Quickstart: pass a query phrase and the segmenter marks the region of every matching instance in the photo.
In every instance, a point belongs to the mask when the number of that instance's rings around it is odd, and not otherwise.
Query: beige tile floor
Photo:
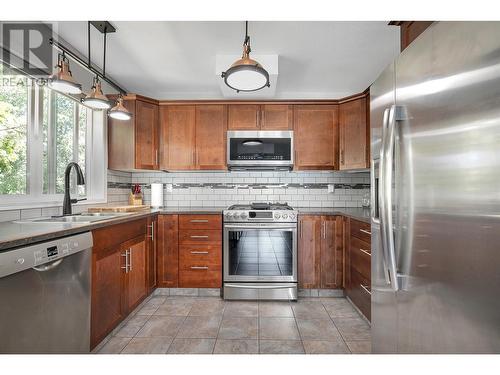
[[[358,313],[345,298],[303,298],[296,302],[279,302],[263,301],[257,302],[225,301],[217,297],[199,297],[153,296],[100,348],[99,353],[116,354],[144,354],[148,353],[191,354],[325,354],[371,353],[370,326]]]

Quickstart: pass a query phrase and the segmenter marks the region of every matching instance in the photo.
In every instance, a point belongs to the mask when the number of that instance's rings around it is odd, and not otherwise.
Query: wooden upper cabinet
[[[290,105],[262,105],[260,110],[261,112],[261,116],[260,118],[261,122],[260,126],[261,130],[291,130],[293,127],[293,107]]]
[[[363,97],[340,104],[339,109],[339,125],[340,147],[340,153],[339,162],[341,170],[358,169],[369,168],[369,119],[368,102],[367,97]]]
[[[391,25],[400,26],[400,50],[403,51],[409,45],[434,22],[432,21],[392,21],[388,23]]]
[[[260,105],[235,104],[228,106],[228,130],[260,130],[260,123],[259,119],[260,113]]]
[[[322,216],[322,223],[321,260],[321,288],[327,289],[330,288],[341,288],[343,284],[344,254],[343,247],[343,219],[339,216]]]
[[[311,215],[299,216],[298,253],[298,284],[299,288],[319,288],[320,286],[321,239],[321,216]]]
[[[132,119],[125,121],[108,118],[108,168],[119,170],[132,170],[136,169],[149,170],[159,169],[159,162],[158,158],[159,148],[158,104],[153,101],[146,98],[136,98],[124,100],[124,105],[132,114]]]
[[[330,170],[338,168],[338,105],[294,105],[294,131],[295,161],[294,165],[296,170]]]
[[[195,146],[196,142],[195,135],[195,130],[196,108],[194,105],[182,105],[174,106],[163,106],[160,111],[161,133],[161,169],[168,170],[190,170],[195,169]]]
[[[137,101],[136,104],[136,110],[135,143],[135,164],[137,169],[159,169],[159,147],[158,114],[158,105],[147,102]]]
[[[196,105],[196,168],[204,170],[222,170],[226,169],[226,144],[227,122],[227,105]]]

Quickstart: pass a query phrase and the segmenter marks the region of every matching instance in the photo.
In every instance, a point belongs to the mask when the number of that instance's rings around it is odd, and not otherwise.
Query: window
[[[73,98],[50,89],[42,85],[34,84],[32,80],[22,75],[11,75],[3,74],[3,66],[0,67],[0,208],[17,203],[61,203],[64,190],[64,174],[67,164],[72,161],[79,163],[85,176],[85,185],[77,187],[75,174],[73,172],[70,187],[72,196],[84,196],[90,201],[101,201],[105,199],[106,168],[104,160],[105,120],[104,112],[92,110]]]

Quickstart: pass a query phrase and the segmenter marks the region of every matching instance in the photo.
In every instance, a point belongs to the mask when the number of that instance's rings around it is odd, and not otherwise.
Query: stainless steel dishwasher
[[[88,353],[90,349],[90,298],[91,276],[91,250],[93,243],[91,232],[84,233],[11,250],[0,253],[0,353]]]

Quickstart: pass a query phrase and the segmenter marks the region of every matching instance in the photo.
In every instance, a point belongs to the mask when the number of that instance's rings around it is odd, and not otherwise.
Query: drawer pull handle
[[[210,237],[207,235],[191,235],[190,237],[194,239],[206,239]]]
[[[208,270],[208,266],[191,266],[190,268],[194,270]]]
[[[368,235],[371,235],[371,231],[368,231],[363,229],[359,229],[359,231]]]
[[[371,257],[371,252],[368,251],[364,249],[360,248],[359,249],[360,251],[366,254]]]
[[[209,254],[209,252],[207,251],[191,251],[191,254]]]
[[[364,291],[370,295],[372,294],[370,290],[365,286],[361,284],[360,285],[360,286]]]
[[[189,221],[192,223],[208,223],[208,219],[194,219]]]

